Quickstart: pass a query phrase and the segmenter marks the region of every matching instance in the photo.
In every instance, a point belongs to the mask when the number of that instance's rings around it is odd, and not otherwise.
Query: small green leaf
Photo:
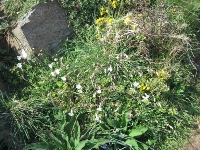
[[[128,141],[127,139],[125,143],[132,146],[137,150],[139,149],[137,142],[135,139],[128,139]]]
[[[120,124],[119,121],[115,120],[107,119],[107,123],[111,126],[115,128],[120,128]]]
[[[59,81],[56,83],[60,88],[63,84],[63,82]]]
[[[107,130],[111,129],[109,127],[109,126],[104,123],[101,123],[100,125],[102,129]]]
[[[129,134],[129,136],[133,137],[142,135],[144,133],[147,131],[147,128],[141,127],[137,127],[139,128],[134,129],[133,128]]]

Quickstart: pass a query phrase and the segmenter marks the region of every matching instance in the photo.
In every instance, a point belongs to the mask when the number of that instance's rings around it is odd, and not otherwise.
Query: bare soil
[[[192,130],[191,135],[189,141],[189,145],[188,143],[184,149],[187,150],[200,150],[200,118],[199,121],[198,120],[197,124],[194,125],[194,130]]]

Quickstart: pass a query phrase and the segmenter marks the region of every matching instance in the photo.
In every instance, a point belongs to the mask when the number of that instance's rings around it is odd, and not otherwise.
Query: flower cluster
[[[109,11],[108,10],[107,8],[101,7],[100,10],[100,15],[102,16],[107,15]]]
[[[51,72],[51,76],[54,76],[60,74],[60,69],[55,69],[55,71]]]
[[[117,8],[117,4],[121,1],[119,0],[109,0],[110,3],[115,10]]]
[[[167,80],[170,76],[170,75],[167,71],[161,70],[160,70],[156,72],[157,77],[161,80]]]
[[[114,19],[115,18],[106,17],[103,17],[96,19],[95,23],[97,26],[97,30],[100,31],[104,31],[106,27],[110,26]]]
[[[83,92],[82,89],[82,85],[81,87],[80,83],[76,85],[76,90],[77,88],[78,93],[82,93]]]
[[[149,91],[150,90],[150,86],[146,84],[142,83],[140,86],[140,91],[145,91],[143,90]]]
[[[19,60],[19,62],[22,58],[25,59],[26,59],[28,55],[25,51],[26,50],[22,49],[21,54],[20,56],[17,56],[17,60]],[[22,69],[22,63],[18,63],[17,66],[18,68]]]

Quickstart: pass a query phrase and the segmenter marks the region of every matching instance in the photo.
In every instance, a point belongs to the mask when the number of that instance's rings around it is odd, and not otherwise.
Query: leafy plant
[[[24,149],[37,149],[35,150],[42,149],[47,149],[72,150],[89,150],[94,148],[98,148],[98,146],[102,145],[108,142],[109,142],[109,140],[100,138],[96,139],[94,137],[95,133],[94,133],[89,130],[81,136],[81,132],[79,123],[77,119],[78,115],[77,117],[73,116],[72,116],[69,122],[66,122],[65,117],[63,117],[62,121],[58,124],[58,128],[57,128],[55,133],[50,133],[50,138],[48,142],[48,144],[46,141],[35,143],[29,145]],[[92,138],[86,139],[85,138],[86,136]],[[88,135],[85,134],[90,134]]]
[[[113,146],[109,148],[115,147],[119,147],[133,149],[139,150],[140,149],[148,150],[148,146],[137,139],[141,136],[148,130],[146,127],[140,126],[134,126],[132,123],[132,121],[128,113],[124,113],[117,119],[113,118],[115,119],[104,118],[102,123],[100,123],[101,128],[103,129],[102,134],[103,136],[108,137],[110,138],[108,139],[112,139],[112,143],[108,143],[111,144],[107,147],[111,146]]]

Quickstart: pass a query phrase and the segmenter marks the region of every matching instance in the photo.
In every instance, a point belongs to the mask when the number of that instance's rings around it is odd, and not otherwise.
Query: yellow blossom
[[[104,7],[101,7],[100,10],[103,11],[104,11]]]
[[[143,82],[140,86],[140,91],[141,91],[148,90],[146,91],[150,90],[150,86],[149,85],[145,85]]]
[[[130,17],[126,17],[124,20],[124,22],[127,26],[128,25],[131,23]]]
[[[101,7],[100,10],[100,15],[103,16],[103,15],[108,14],[108,9],[107,9],[103,7]]]
[[[138,25],[131,25],[130,29],[133,30],[138,30]]]
[[[114,9],[117,7],[117,3],[121,1],[119,0],[109,0],[111,4]]]
[[[101,17],[101,18],[96,19],[95,23],[97,24],[104,21],[105,19],[105,17]]]
[[[159,79],[164,80],[168,79],[170,75],[169,74],[169,73],[163,70],[160,70],[156,72],[156,76],[157,75]]]
[[[115,18],[108,18],[107,21],[107,25],[110,25],[114,19]]]

